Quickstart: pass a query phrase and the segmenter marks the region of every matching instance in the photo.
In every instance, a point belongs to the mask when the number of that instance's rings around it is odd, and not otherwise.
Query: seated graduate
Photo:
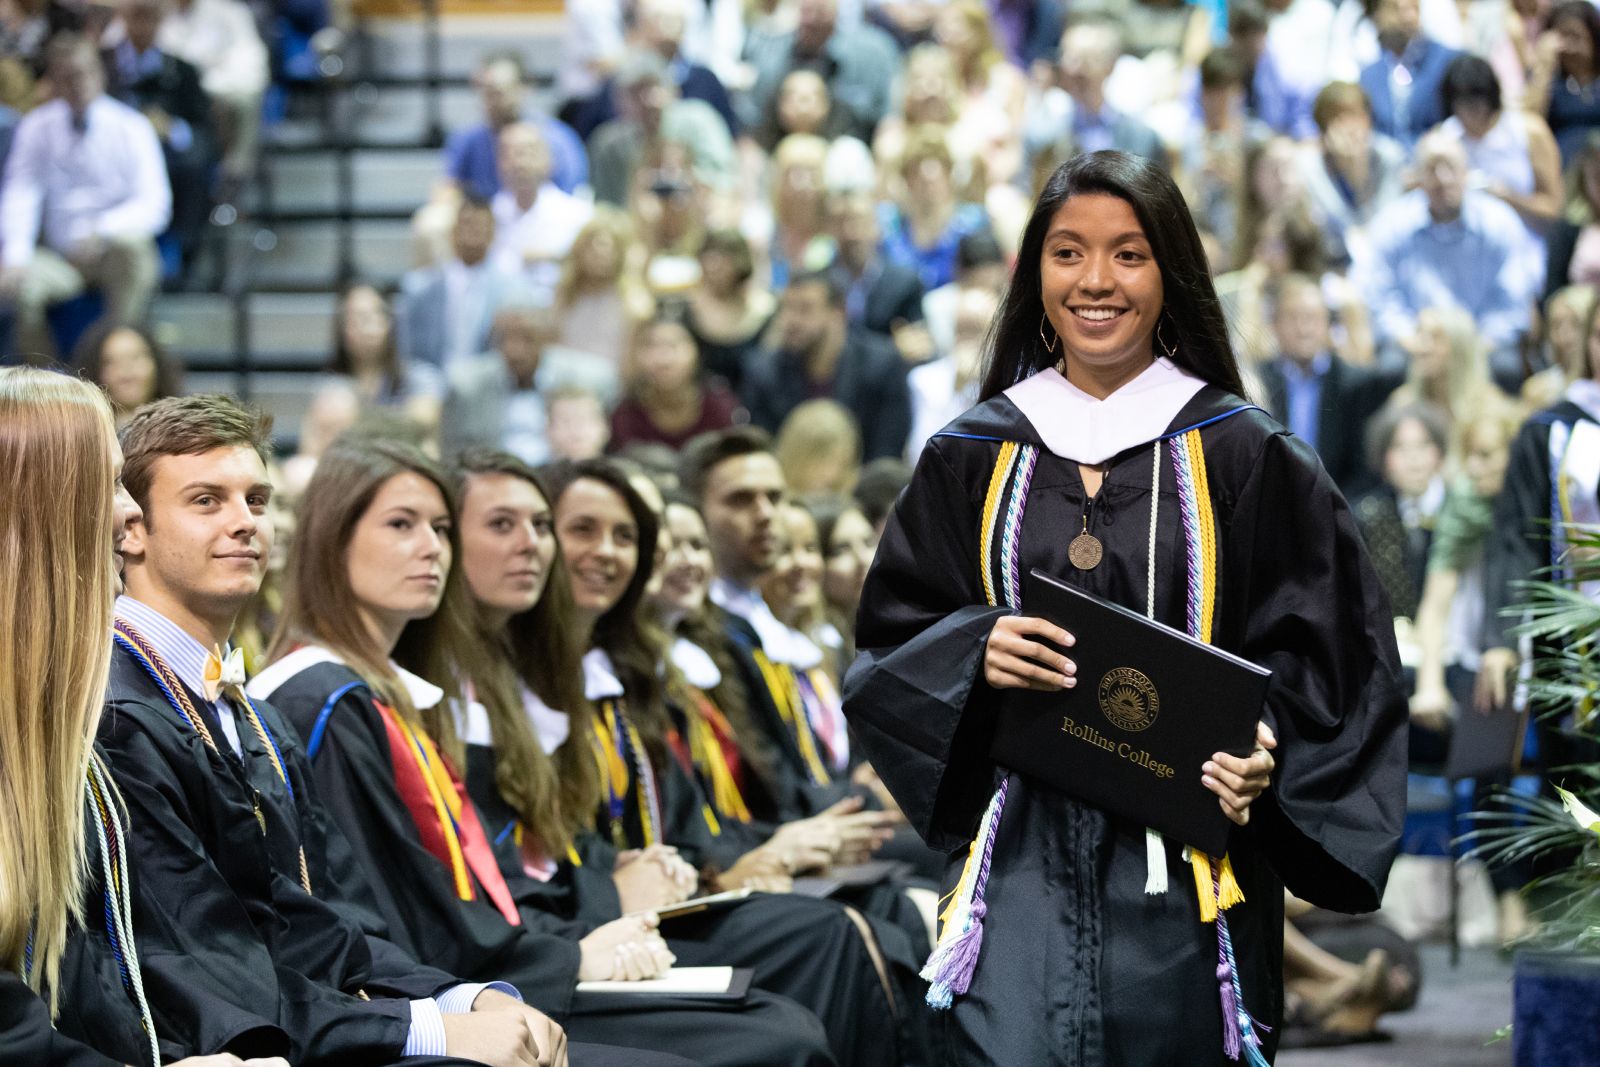
[[[598,923],[639,922],[617,917],[678,903],[698,886],[698,873],[667,844],[620,853],[593,830],[600,791],[580,801],[588,829],[564,825],[556,806],[562,799],[544,743],[569,761],[575,754],[589,761],[587,779],[596,784],[609,766],[588,712],[572,720],[538,696],[533,686],[553,675],[576,688],[584,677],[580,643],[598,619],[588,596],[578,610],[553,530],[550,505],[538,478],[526,465],[504,453],[473,451],[460,458],[452,480],[462,502],[462,566],[473,601],[480,647],[491,654],[480,659],[470,683],[474,698],[464,725],[470,788],[496,837],[521,835],[521,856],[511,856],[517,871],[548,872],[535,907],[558,910],[588,929]],[[839,1064],[897,1063],[894,1028],[873,1025],[894,1015],[895,996],[881,984],[873,956],[875,943],[863,920],[830,901],[766,895],[672,920],[663,932],[673,955],[684,965],[750,967],[755,985],[796,1000],[822,1018]],[[635,548],[599,536],[585,542],[581,565],[591,569],[608,551],[615,557],[613,590],[622,591],[641,573]],[[678,784],[696,803],[687,804],[691,819],[700,824],[705,797]],[[559,862],[573,840],[580,863]],[[568,706],[585,702],[581,689],[563,696]],[[663,819],[663,840],[674,841],[669,815]],[[603,462],[579,464],[578,470],[612,466]]]
[[[1406,721],[1389,609],[1344,499],[1312,450],[1246,401],[1199,237],[1173,180],[1149,161],[1117,151],[1079,155],[1051,175],[1030,218],[992,342],[980,403],[930,440],[887,526],[863,594],[857,638],[861,651],[845,682],[846,709],[861,744],[918,832],[940,850],[975,842],[928,974],[935,1006],[952,1006],[945,1031],[949,1063],[1269,1063],[1281,1014],[1283,891],[1337,911],[1377,908],[1403,823]],[[1220,752],[1192,772],[1234,824],[1225,856],[1180,851],[1154,832],[995,764],[987,755],[1002,689],[1060,692],[1077,685],[1071,649],[1097,640],[1024,614],[1019,577],[1034,567],[1272,670],[1256,751],[1244,759]],[[1166,880],[1181,858],[1195,879]],[[956,884],[962,856],[953,852],[946,885]]]
[[[191,1053],[289,1046],[285,1034],[267,1025],[197,1050],[157,1024],[147,996],[131,901],[146,890],[126,852],[127,812],[93,743],[111,651],[110,625],[120,569],[118,547],[139,510],[121,486],[121,460],[109,405],[98,389],[74,378],[31,368],[0,368],[0,499],[0,557],[11,562],[0,573],[0,734],[5,802],[0,808],[0,1047],[5,1062],[41,1067],[153,1067],[176,1060],[176,1067],[239,1067],[244,1061],[231,1054],[183,1057]],[[287,1067],[277,1058],[249,1060],[250,1067]]]
[[[548,1018],[518,1003],[514,987],[472,985],[420,963],[391,942],[319,801],[298,741],[274,709],[243,694],[243,669],[229,642],[236,615],[257,592],[274,542],[266,467],[267,420],[223,396],[164,399],[141,410],[124,430],[129,491],[143,509],[124,541],[126,593],[117,600],[110,683],[99,735],[109,766],[133,816],[126,848],[150,884],[150,907],[139,912],[141,938],[153,949],[145,981],[155,1009],[198,1034],[225,1038],[241,1026],[240,1013],[260,1013],[291,1034],[293,1058],[303,1064],[348,1057],[364,1063],[392,1063],[411,1056],[449,1056],[501,1065],[565,1063],[565,1038]],[[231,1002],[232,1011],[220,1011],[199,993]]]
[[[316,786],[364,873],[394,940],[420,958],[470,978],[492,974],[513,983],[531,1003],[559,1018],[573,1038],[680,1054],[701,1064],[792,1067],[830,1062],[818,1020],[796,1005],[757,990],[740,1002],[667,997],[574,999],[585,951],[576,931],[549,932],[527,920],[516,902],[529,890],[498,865],[486,827],[458,772],[462,754],[451,704],[460,699],[456,678],[482,655],[471,628],[467,587],[461,571],[454,497],[439,469],[416,448],[396,440],[343,440],[324,454],[302,500],[272,664],[252,682],[250,691],[274,702],[305,740]],[[649,947],[653,933],[635,926],[603,946],[608,954],[621,944]],[[425,666],[427,677],[405,669],[397,660]],[[629,1053],[629,1063],[649,1062],[643,1051]]]
[[[775,799],[782,787],[778,783],[778,756],[764,734],[751,722],[748,697],[712,616],[708,593],[713,571],[707,532],[703,519],[686,497],[674,494],[665,498],[657,557],[662,560],[646,590],[658,623],[669,637],[668,656],[676,672],[669,676],[670,697],[686,721],[684,750],[716,815],[730,836],[740,835],[779,850],[785,861],[765,888],[788,890],[791,875],[866,861],[881,845],[892,817],[880,811],[864,811],[861,797],[847,796],[816,816],[785,822]]]

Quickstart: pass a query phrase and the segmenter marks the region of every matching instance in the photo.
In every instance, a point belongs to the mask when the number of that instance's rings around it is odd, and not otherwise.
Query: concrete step
[[[411,212],[426,201],[433,184],[443,171],[441,154],[428,149],[363,150],[350,153],[352,208],[358,212]],[[327,210],[338,205],[340,199],[337,149],[281,154],[266,160],[268,186],[257,186],[248,206],[254,214]]]
[[[246,269],[255,289],[333,289],[339,283],[340,224],[332,221],[311,221],[279,224],[269,230],[244,226],[235,241],[254,246],[254,255]],[[392,286],[413,263],[409,221],[368,219],[351,222],[352,259],[356,276],[381,287]],[[247,249],[239,248],[240,256],[247,255]]]

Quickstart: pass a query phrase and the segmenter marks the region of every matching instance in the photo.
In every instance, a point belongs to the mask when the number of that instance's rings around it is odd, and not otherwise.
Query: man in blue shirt
[[[484,122],[451,133],[444,148],[446,179],[460,191],[489,200],[500,189],[496,148],[499,133],[507,126],[525,119],[525,71],[520,55],[514,52],[498,52],[484,57],[474,78],[484,110]],[[588,181],[588,162],[583,143],[569,127],[553,117],[535,114],[526,116],[526,120],[538,126],[550,148],[552,160],[551,182],[569,194]]]
[[[1415,161],[1422,188],[1403,195],[1376,217],[1369,228],[1369,247],[1357,256],[1354,273],[1371,309],[1375,337],[1380,346],[1392,346],[1414,334],[1416,314],[1428,307],[1459,306],[1472,315],[1484,340],[1502,353],[1511,351],[1530,324],[1532,301],[1543,285],[1544,265],[1514,209],[1488,194],[1466,188],[1468,165],[1461,143],[1447,134],[1433,132],[1419,141]]]

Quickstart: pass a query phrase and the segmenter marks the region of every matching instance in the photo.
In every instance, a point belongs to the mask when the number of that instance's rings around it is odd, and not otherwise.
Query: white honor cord
[[[1162,445],[1158,439],[1153,446],[1151,493],[1151,511],[1148,546],[1147,591],[1147,617],[1154,620],[1156,612],[1156,564]],[[1144,893],[1151,895],[1162,894],[1168,891],[1167,857],[1162,834],[1148,827],[1145,832],[1147,859],[1147,879]]]
[[[150,1042],[153,1067],[160,1067],[161,1060],[155,1027],[145,994],[132,926],[131,890],[127,859],[127,849],[116,807],[116,798],[103,765],[95,755],[91,755],[88,774],[97,779],[105,803],[106,819],[93,819],[97,833],[105,891],[116,895],[117,905],[111,908],[111,920],[122,949],[124,963],[144,1031]],[[108,828],[115,839],[116,869],[114,873],[107,835]],[[90,805],[96,805],[91,787]]]

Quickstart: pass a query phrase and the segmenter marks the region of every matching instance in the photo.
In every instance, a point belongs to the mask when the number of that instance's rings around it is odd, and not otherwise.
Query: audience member
[[[1368,427],[1368,463],[1381,474],[1381,483],[1353,501],[1352,510],[1396,619],[1415,620],[1425,576],[1434,523],[1445,501],[1444,466],[1448,444],[1448,419],[1440,409],[1425,403],[1385,409]],[[1410,638],[1409,623],[1399,636]]]
[[[1006,286],[1009,275],[1005,254],[992,232],[976,231],[965,236],[957,245],[954,277],[950,283],[925,293],[922,303],[923,320],[936,355],[949,353],[955,342],[955,323],[958,301],[966,289],[977,289],[999,294]]]
[[[552,155],[542,133],[532,124],[517,121],[503,128],[499,133],[498,153],[502,187],[491,202],[496,227],[491,257],[495,265],[505,272],[522,275],[548,298],[553,293],[559,274],[559,265],[594,209],[588,202],[566,193],[550,181]]]
[[[1106,101],[1105,88],[1121,49],[1117,28],[1110,23],[1090,21],[1073,24],[1065,31],[1060,42],[1059,87],[1051,88],[1029,107],[1024,132],[1028,184],[1036,184],[1060,162],[1081,152],[1115,149],[1141,155],[1166,165],[1167,150],[1153,130],[1137,117],[1122,113]]]
[[[471,445],[505,450],[533,466],[549,460],[547,399],[553,370],[544,361],[555,332],[551,313],[545,308],[515,303],[502,306],[494,316],[490,338],[492,350],[455,365],[448,371],[440,424],[442,449],[449,455]]]
[[[618,116],[598,126],[588,139],[596,201],[626,206],[635,183],[635,174],[658,142],[669,142],[686,148],[694,177],[716,187],[730,182],[734,173],[734,147],[728,127],[716,110],[701,100],[681,98],[666,64],[652,51],[637,50],[630,52],[614,79]]]
[[[1409,147],[1446,117],[1447,111],[1440,90],[1448,66],[1459,53],[1424,34],[1419,0],[1363,0],[1367,14],[1377,31],[1380,50],[1377,60],[1363,67],[1359,81],[1371,104],[1375,129]]]
[[[786,75],[773,98],[768,114],[756,134],[756,138],[763,148],[769,151],[791,133],[819,136],[829,140],[840,135],[843,122],[842,112],[834,108],[826,82],[820,74],[808,68],[800,68]]]
[[[1304,148],[1299,157],[1301,177],[1317,221],[1355,257],[1364,246],[1371,221],[1406,189],[1406,151],[1396,141],[1374,130],[1370,101],[1362,88],[1351,82],[1333,82],[1317,93],[1311,112],[1317,130],[1317,142]]]
[[[983,359],[983,344],[999,305],[999,290],[974,286],[960,289],[956,297],[951,345],[938,358],[911,369],[907,378],[911,407],[911,429],[906,444],[905,457],[914,463],[928,439],[976,402]]]
[[[953,161],[942,129],[924,126],[910,133],[900,159],[894,198],[880,206],[881,253],[885,260],[915,270],[925,290],[936,289],[952,280],[958,242],[969,233],[990,228],[983,206],[960,201],[954,180]]]
[[[194,65],[160,48],[157,37],[169,0],[123,0],[118,9],[124,39],[103,55],[109,95],[146,115],[160,139],[172,196],[171,236],[177,241],[185,264],[192,259],[211,210],[214,170],[220,158],[209,95],[202,87],[200,72]]]
[[[1496,350],[1495,360],[1503,360],[1529,326],[1531,303],[1543,286],[1544,265],[1532,254],[1524,226],[1510,206],[1486,193],[1467,187],[1467,158],[1461,142],[1437,131],[1418,142],[1416,158],[1421,188],[1404,195],[1373,220],[1369,254],[1355,268],[1372,313],[1375,336],[1380,345],[1393,345],[1414,332],[1416,315],[1425,307],[1458,305],[1472,313],[1481,335]]]
[[[1549,10],[1545,31],[1539,38],[1523,104],[1524,109],[1544,115],[1559,147],[1564,168],[1571,166],[1593,130],[1600,125],[1600,99],[1595,91],[1600,80],[1600,13],[1586,0],[1564,0]]]
[[[1538,369],[1521,386],[1522,407],[1529,411],[1539,410],[1556,402],[1569,383],[1586,376],[1585,328],[1598,295],[1592,286],[1573,285],[1557,289],[1546,301],[1539,350],[1533,362]]]
[[[404,403],[415,394],[438,392],[431,383],[442,376],[442,368],[424,369],[418,374],[407,362],[399,345],[394,317],[386,298],[373,285],[357,283],[345,290],[339,301],[334,321],[333,349],[326,370],[350,382],[362,407],[385,406]]]
[[[1600,286],[1600,131],[1590,135],[1568,170],[1565,200],[1561,216],[1549,234],[1547,259],[1548,273],[1545,283],[1545,296],[1569,285]]]
[[[216,107],[215,113],[223,149],[222,170],[227,200],[243,181],[253,174],[259,150],[263,98],[269,83],[268,53],[249,7],[241,0],[171,0],[155,41],[162,51],[193,64],[201,73],[203,89]]]
[[[602,456],[607,446],[610,432],[605,403],[600,395],[591,389],[578,385],[562,385],[551,389],[547,402],[548,422],[546,434],[551,459],[577,462]]]
[[[715,73],[709,68],[684,56],[682,46],[689,15],[688,0],[639,0],[633,6],[632,39],[635,47],[653,52],[665,64],[680,99],[703,101],[724,119],[729,135],[736,136],[741,132],[729,93]],[[574,114],[574,126],[579,136],[587,138],[600,126],[619,116],[614,83],[607,81]]]
[[[1389,398],[1388,405],[1397,407],[1425,403],[1435,408],[1447,418],[1447,425],[1453,428],[1459,420],[1484,407],[1496,390],[1490,375],[1487,347],[1479,336],[1471,316],[1458,307],[1425,308],[1418,316],[1416,334],[1405,342],[1409,363],[1406,379]]]
[[[837,400],[854,414],[863,432],[863,458],[870,459],[902,453],[910,427],[910,410],[903,363],[891,345],[875,336],[848,328],[844,291],[826,274],[808,274],[795,279],[782,295],[773,347],[757,350],[748,361],[741,392],[754,424],[774,433],[792,410],[805,400],[823,397]]]
[[[139,408],[150,402],[183,393],[183,368],[165,352],[148,330],[139,326],[103,323],[85,332],[74,349],[71,366],[80,377],[102,388],[110,402],[117,429],[121,429]]]
[[[1365,459],[1364,427],[1402,381],[1401,369],[1352,367],[1330,349],[1330,317],[1319,284],[1308,276],[1293,274],[1286,277],[1279,288],[1274,321],[1277,348],[1276,357],[1258,368],[1268,412],[1319,453],[1325,469],[1348,497],[1366,487],[1373,474]]]
[[[159,141],[149,119],[105,94],[105,74],[94,46],[82,36],[60,35],[48,47],[48,69],[58,97],[28,113],[18,125],[0,189],[0,298],[13,306],[16,318],[16,346],[27,358],[50,362],[57,350],[45,316],[49,307],[96,287],[104,294],[106,320],[119,324],[142,321],[159,281],[160,267],[155,241],[171,218],[171,193]]]
[[[491,323],[499,306],[517,295],[524,283],[502,260],[491,261],[490,252],[496,243],[496,216],[489,202],[469,195],[461,199],[450,233],[450,255],[436,266],[416,269],[402,277],[395,318],[395,343],[399,361],[422,382],[422,388],[437,395],[452,367],[486,350]]]
[[[848,493],[854,486],[861,462],[861,436],[857,417],[835,400],[820,398],[805,401],[794,408],[784,419],[775,437],[774,451],[783,472],[786,487],[792,493]]]
[[[887,456],[864,463],[853,496],[874,529],[874,545],[881,534],[888,516],[899,495],[910,482],[913,466],[901,457]]]
[[[570,252],[564,260],[553,306],[560,321],[559,343],[570,349],[587,352],[610,364],[621,378],[626,379],[625,358],[635,330],[651,315],[655,301],[643,277],[645,252],[637,239],[633,220],[621,209],[602,203],[574,240]]]
[[[698,258],[701,271],[701,283],[690,292],[685,324],[699,346],[701,368],[706,374],[719,377],[735,390],[740,388],[746,363],[774,315],[777,303],[771,291],[754,284],[755,266],[748,241],[735,229],[709,231],[703,239]]]
[[[851,326],[893,338],[901,328],[923,319],[924,286],[915,267],[897,261],[881,249],[877,206],[872,196],[863,190],[831,194],[827,200],[828,233],[834,250],[831,269],[846,290],[847,317]]]
[[[525,121],[537,125],[551,154],[550,181],[565,193],[575,194],[589,181],[588,158],[583,142],[563,121],[527,107],[527,77],[521,54],[515,50],[490,52],[482,56],[472,80],[479,97],[483,118],[477,123],[452,131],[446,139],[443,156],[444,173],[431,191],[429,200],[413,217],[418,263],[423,267],[448,257],[448,237],[456,208],[463,196],[491,200],[501,188],[498,147],[500,133],[506,126]]]
[[[781,291],[793,277],[817,268],[825,253],[823,245],[827,234],[826,187],[825,172],[829,149],[828,142],[819,137],[795,133],[776,145],[770,164],[770,196],[767,209],[769,217],[761,220],[760,228],[771,234],[767,249],[770,285],[774,292]]]
[[[1199,227],[1215,236],[1224,248],[1236,246],[1238,205],[1244,196],[1246,175],[1244,163],[1252,146],[1265,140],[1271,131],[1245,111],[1246,72],[1243,59],[1233,49],[1221,48],[1210,51],[1200,65],[1199,123],[1190,123],[1177,150],[1181,184]]]
[[[736,397],[722,381],[701,376],[696,342],[684,323],[683,308],[665,303],[640,329],[634,359],[635,370],[626,395],[611,414],[609,447],[614,453],[639,443],[654,442],[678,449],[700,433],[727,428],[745,416]]]
[[[1447,67],[1441,88],[1443,103],[1449,115],[1441,129],[1460,138],[1467,151],[1470,184],[1481,188],[1515,208],[1543,257],[1545,231],[1560,215],[1562,198],[1560,153],[1545,119],[1533,113],[1503,106],[1500,83],[1491,65],[1479,56],[1461,55]]]
[[[830,98],[846,124],[843,131],[870,143],[878,123],[888,113],[891,89],[898,66],[898,55],[893,39],[874,26],[840,27],[838,0],[799,0],[797,21],[792,30],[762,37],[751,35],[746,51],[756,76],[747,99],[743,125],[756,127],[786,76],[795,69],[814,69],[826,79]]]

